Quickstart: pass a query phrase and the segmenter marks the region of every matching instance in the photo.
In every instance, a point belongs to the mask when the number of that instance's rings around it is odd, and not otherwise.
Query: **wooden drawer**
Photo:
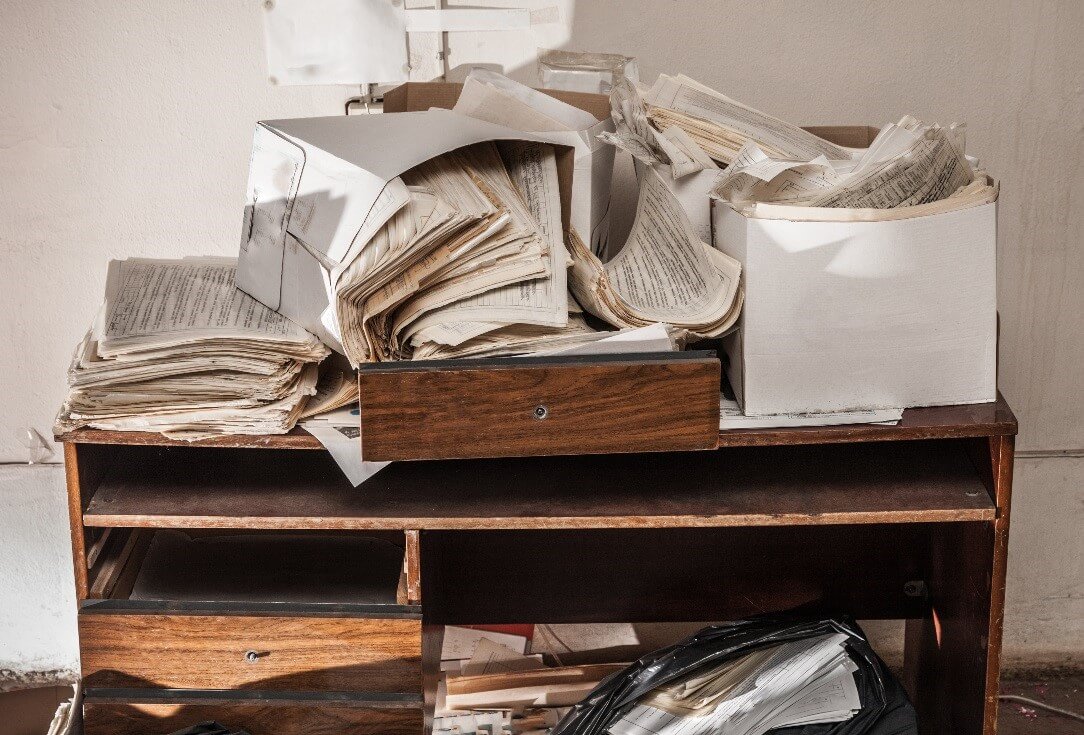
[[[720,364],[712,351],[631,355],[406,362],[363,365],[359,372],[363,452],[365,459],[376,461],[702,450],[715,448],[718,442]]]
[[[193,610],[180,606],[154,611],[142,604],[109,601],[84,607],[79,614],[82,672],[86,686],[188,689],[233,689],[421,693],[421,615],[411,614],[365,617],[358,609],[345,614],[281,614],[232,604],[224,610]]]
[[[417,735],[423,731],[423,712],[420,698],[315,697],[293,693],[256,692],[172,692],[89,689],[84,700],[84,735],[165,735],[203,721],[214,720],[232,727],[241,728],[254,735]]]

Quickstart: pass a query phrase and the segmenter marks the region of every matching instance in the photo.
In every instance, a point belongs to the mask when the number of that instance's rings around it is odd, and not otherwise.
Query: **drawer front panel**
[[[698,357],[699,353],[674,353],[682,357],[581,362],[566,362],[528,358],[517,364],[512,359],[488,361],[487,366],[426,363],[366,366],[359,372],[363,451],[366,460],[412,460],[699,450],[716,448],[718,440],[720,363],[713,357]]]
[[[285,617],[236,615],[179,615],[96,613],[84,611],[79,616],[82,670],[86,686],[188,689],[248,689],[271,690],[420,693],[421,689],[421,622],[416,619],[368,619],[344,617]]]
[[[223,702],[210,704],[195,702],[97,702],[89,700],[84,703],[84,735],[165,735],[204,721],[212,720],[259,735],[418,735],[423,732],[423,714],[421,709],[395,709],[344,706],[317,702]]]

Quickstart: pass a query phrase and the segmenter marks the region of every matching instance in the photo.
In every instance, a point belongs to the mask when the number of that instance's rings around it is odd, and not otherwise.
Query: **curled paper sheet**
[[[570,233],[574,262],[570,277],[571,288],[578,301],[591,313],[618,327],[640,327],[659,322],[683,329],[698,337],[718,337],[730,331],[736,323],[743,300],[740,263],[699,238],[679,202],[655,169],[649,169],[644,175],[634,223],[627,242],[618,255],[604,264],[587,249],[574,231]]]

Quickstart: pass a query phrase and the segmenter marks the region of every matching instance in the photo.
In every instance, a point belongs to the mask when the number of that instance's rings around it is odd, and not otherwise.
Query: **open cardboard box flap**
[[[259,122],[255,131],[237,277],[237,287],[316,334],[325,343],[341,352],[330,273],[341,261],[356,237],[368,238],[405,204],[407,191],[399,175],[417,164],[461,147],[489,140],[531,140],[558,145],[558,174],[564,227],[569,227],[575,163],[566,134],[526,133],[438,109],[393,115],[367,115],[295,119]]]

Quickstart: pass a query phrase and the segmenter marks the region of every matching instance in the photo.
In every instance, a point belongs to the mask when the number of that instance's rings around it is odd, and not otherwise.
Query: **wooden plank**
[[[719,432],[719,445],[726,447],[812,444],[959,438],[1015,435],[1018,429],[1016,418],[1002,396],[995,403],[905,409],[901,422],[896,426],[854,425],[776,429],[730,430]],[[192,442],[170,439],[159,434],[140,432],[119,432],[89,429],[80,429],[57,437],[58,441],[80,444],[139,445],[169,447],[211,447],[261,449],[291,449],[324,450],[318,441],[302,429],[296,428],[287,434],[255,436],[233,435]]]
[[[64,450],[65,474],[66,483],[76,594],[78,600],[86,599],[89,591],[88,570],[85,540],[83,530],[83,517],[82,494],[79,478],[78,450],[75,444],[65,442],[63,446]]]
[[[997,508],[997,517],[994,523],[994,540],[988,624],[984,703],[984,735],[995,735],[997,729],[998,701],[1002,648],[1010,516],[1015,439],[1011,437],[994,437],[990,439],[991,462],[994,472],[994,495]]]
[[[998,506],[996,520],[979,524],[965,524],[940,526],[930,542],[928,568],[930,611],[925,617],[907,620],[905,651],[905,679],[919,711],[920,730],[924,733],[964,732],[994,735],[997,729],[997,702],[1002,634],[1013,437],[990,438],[988,460],[992,469],[993,491]]]
[[[106,546],[100,556],[100,563],[93,569],[94,575],[86,598],[102,599],[112,597],[115,593],[121,596],[127,595],[126,590],[130,589],[149,545],[152,533],[141,529],[133,529],[114,536]]]
[[[373,461],[674,451],[709,449],[716,445],[719,412],[718,395],[720,364],[706,353],[677,353],[673,356],[657,357],[518,359],[503,361],[459,361],[399,364],[393,367],[363,366],[359,373],[363,455]]]
[[[237,689],[421,693],[421,621],[414,619],[376,619],[319,617],[175,615],[99,613],[83,611],[79,614],[82,672],[87,687],[141,687],[181,689]]]
[[[906,409],[898,425],[886,426],[872,424],[721,431],[719,442],[720,447],[753,446],[777,446],[810,444],[962,438],[1016,435],[1018,428],[1016,419],[1004,398],[999,395],[998,401],[991,403]]]
[[[406,572],[406,605],[421,605],[421,576],[419,530],[405,530],[405,542],[404,561]]]
[[[370,479],[360,491],[350,486],[326,453],[259,453],[256,457],[240,450],[128,448],[92,498],[83,520],[90,526],[291,529],[527,529],[657,527],[716,527],[973,521],[993,519],[994,507],[962,444],[951,442],[905,442],[796,447],[756,447],[692,453],[396,463]]]
[[[323,450],[323,447],[316,438],[301,428],[296,428],[285,434],[273,435],[227,435],[192,441],[172,439],[158,433],[148,432],[129,432],[82,428],[55,437],[57,441],[76,444],[132,445],[174,447],[214,447],[260,449],[292,449]]]
[[[422,727],[422,709],[417,699],[395,703],[352,697],[283,696],[275,692],[255,692],[259,697],[245,697],[235,692],[149,692],[134,690],[121,691],[105,690],[106,696],[93,689],[87,692],[84,704],[85,735],[143,735],[177,731],[200,721],[216,720],[250,732],[277,735],[416,735]]]

